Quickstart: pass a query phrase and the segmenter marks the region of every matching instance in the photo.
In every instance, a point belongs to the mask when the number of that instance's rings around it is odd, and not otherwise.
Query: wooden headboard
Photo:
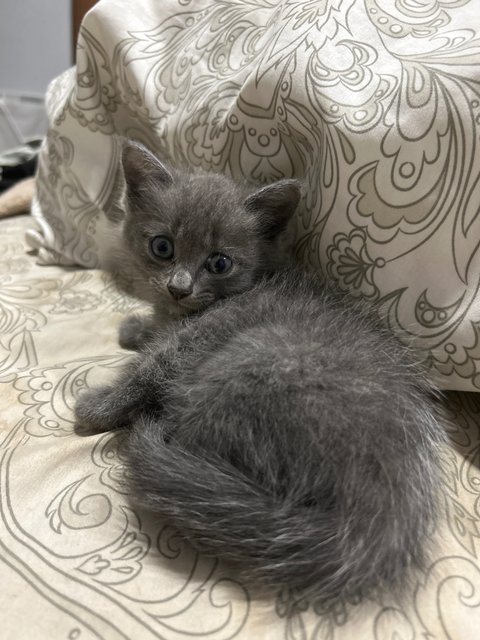
[[[81,22],[85,14],[95,4],[97,0],[72,0],[72,47],[75,54],[75,49],[79,30]]]

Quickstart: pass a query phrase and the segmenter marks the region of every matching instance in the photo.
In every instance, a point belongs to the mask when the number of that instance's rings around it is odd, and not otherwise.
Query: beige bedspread
[[[186,638],[261,640],[388,640],[438,639],[477,640],[480,636],[480,581],[479,542],[480,490],[479,453],[480,397],[476,394],[449,393],[452,444],[445,453],[446,482],[445,501],[447,516],[433,551],[430,568],[415,584],[403,604],[384,597],[358,607],[349,602],[338,602],[329,607],[307,602],[290,611],[279,594],[261,598],[214,561],[198,555],[178,539],[174,531],[133,505],[117,483],[123,472],[122,433],[82,437],[73,432],[72,407],[81,390],[93,381],[112,377],[128,356],[115,342],[119,319],[135,304],[115,291],[100,271],[36,265],[34,257],[27,254],[23,239],[27,216],[0,220],[0,637],[5,640],[150,639],[180,640]]]

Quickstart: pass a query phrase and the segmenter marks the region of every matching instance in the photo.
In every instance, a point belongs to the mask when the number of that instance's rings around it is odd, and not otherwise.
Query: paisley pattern
[[[105,223],[112,206],[119,147],[112,134],[126,135],[141,140],[173,163],[229,173],[236,179],[262,184],[289,175],[304,179],[304,198],[296,220],[296,256],[303,262],[328,274],[355,294],[384,304],[390,324],[402,338],[420,348],[435,380],[445,389],[480,390],[479,288],[480,278],[480,14],[475,0],[364,0],[195,0],[103,0],[85,17],[79,38],[76,67],[54,81],[49,90],[50,127],[41,155],[34,212],[36,226],[27,234],[42,263],[99,265],[113,235]]]
[[[122,444],[124,432],[84,436],[74,433],[72,406],[85,388],[114,375],[130,356],[117,346],[117,327],[124,314],[138,305],[112,288],[101,271],[38,265],[21,241],[30,219],[23,217],[0,220],[0,585],[0,611],[9,613],[2,617],[2,638],[29,638],[33,629],[38,640],[96,638],[181,640],[194,637],[212,640],[242,639],[309,640],[381,640],[427,638],[442,640],[477,640],[480,622],[480,394],[449,391],[444,400],[451,445],[445,451],[445,516],[432,546],[431,561],[424,574],[417,575],[402,603],[381,593],[362,605],[355,601],[321,603],[304,599],[292,607],[282,593],[260,594],[238,581],[234,573],[193,551],[171,527],[138,508],[129,498]],[[337,268],[339,277],[349,281],[363,236],[356,232],[336,236],[334,250],[345,256]],[[364,294],[372,297],[372,270],[379,267],[366,252],[362,254],[366,267],[362,283]]]
[[[195,0],[102,0],[84,19],[75,68],[55,80],[48,93],[50,128],[42,150],[32,219],[0,220],[0,611],[10,612],[1,629],[5,638],[37,637],[179,640],[194,637],[212,640],[271,638],[290,640],[382,640],[419,638],[477,640],[480,621],[480,396],[467,391],[480,389],[479,242],[480,15],[473,0],[363,0]],[[73,432],[72,405],[85,387],[114,375],[129,356],[118,348],[115,334],[122,315],[138,305],[117,292],[98,269],[64,268],[60,265],[97,266],[113,237],[106,222],[113,205],[118,156],[115,132],[140,139],[177,164],[202,167],[261,184],[285,175],[304,178],[305,194],[295,227],[297,257],[361,296],[381,304],[390,325],[421,348],[436,380],[450,390],[444,400],[451,445],[445,450],[445,517],[432,544],[431,563],[401,602],[381,593],[361,605],[353,600],[326,603],[304,600],[290,606],[283,593],[259,594],[237,580],[233,572],[193,551],[171,527],[139,509],[129,498],[122,448],[123,433],[84,437]],[[37,250],[39,267],[20,239],[26,233],[29,245]]]

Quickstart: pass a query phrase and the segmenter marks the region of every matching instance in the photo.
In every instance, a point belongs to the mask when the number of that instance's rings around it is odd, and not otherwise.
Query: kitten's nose
[[[175,300],[179,300],[191,294],[193,289],[193,280],[190,274],[186,271],[181,270],[175,273],[170,280],[167,285],[168,290],[172,296]]]
[[[186,290],[178,288],[170,284],[167,287],[171,295],[175,300],[179,300],[187,296],[191,293],[191,290]]]

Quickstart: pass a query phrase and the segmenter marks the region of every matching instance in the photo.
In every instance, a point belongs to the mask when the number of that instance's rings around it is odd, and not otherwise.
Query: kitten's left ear
[[[298,205],[301,195],[301,182],[291,179],[287,179],[276,182],[260,189],[246,198],[244,205],[247,210],[255,212],[258,216],[260,221],[261,230],[265,237],[272,239],[284,230],[294,213]]]
[[[129,197],[141,197],[145,194],[146,188],[154,186],[163,187],[169,186],[173,181],[173,177],[169,171],[154,154],[141,144],[135,141],[124,139],[122,146],[122,152],[121,157],[127,189],[127,193]]]

